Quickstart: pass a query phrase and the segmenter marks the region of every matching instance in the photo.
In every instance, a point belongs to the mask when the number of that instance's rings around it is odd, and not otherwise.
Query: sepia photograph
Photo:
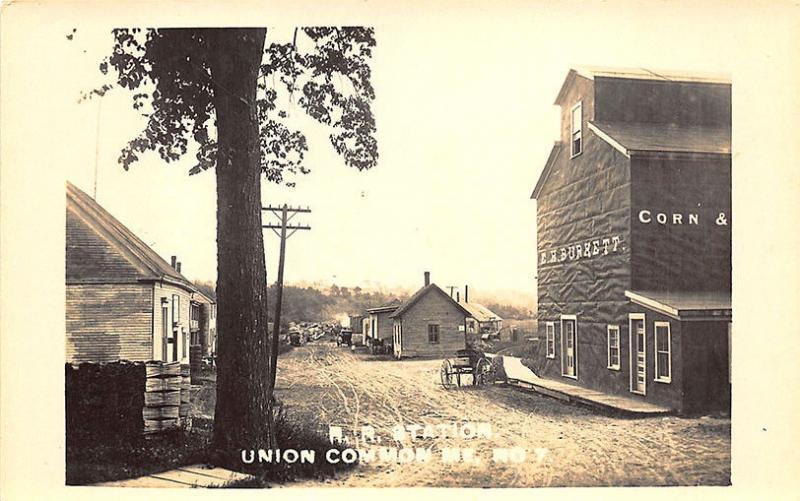
[[[748,298],[769,295],[791,303],[798,293],[774,288],[793,283],[797,269],[757,274],[759,260],[782,264],[796,259],[796,247],[757,237],[761,223],[753,200],[775,207],[794,197],[798,176],[749,181],[768,166],[752,154],[768,134],[751,133],[771,99],[785,116],[797,117],[796,87],[764,82],[760,67],[780,60],[795,83],[800,68],[783,60],[800,37],[796,3],[776,2],[759,14],[745,3],[525,2],[368,3],[348,13],[322,2],[256,8],[167,3],[175,12],[150,12],[151,4],[127,2],[105,13],[100,3],[3,4],[3,301],[3,381],[3,439],[46,419],[48,491],[110,495],[188,488],[308,489],[395,488],[523,488],[546,494],[552,488],[703,487],[727,497],[770,472],[734,464],[796,449],[794,424],[755,414],[793,405],[797,340],[770,339],[763,322],[783,306],[764,309]],[[29,286],[9,296],[27,269],[41,277],[41,297]],[[30,393],[17,393],[20,376],[43,368]],[[37,34],[25,29],[48,14],[54,19]],[[18,417],[27,397],[37,418]],[[26,353],[42,351],[34,367],[22,362]],[[22,159],[39,165],[24,172],[13,166]],[[42,335],[21,343],[34,325]],[[690,498],[706,491],[676,490]]]

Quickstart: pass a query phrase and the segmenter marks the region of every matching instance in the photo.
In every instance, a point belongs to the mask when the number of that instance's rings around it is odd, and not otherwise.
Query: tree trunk
[[[214,103],[217,121],[218,156],[216,169],[218,274],[217,285],[218,319],[218,348],[217,393],[213,441],[215,450],[228,459],[239,457],[241,449],[269,448],[272,415],[268,398],[269,376],[269,350],[267,325],[266,276],[261,214],[259,127],[255,107],[257,77],[262,58],[266,29],[210,29],[211,51],[209,61],[214,87]]]

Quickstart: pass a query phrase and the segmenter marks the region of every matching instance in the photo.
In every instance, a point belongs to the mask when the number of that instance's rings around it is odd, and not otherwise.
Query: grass
[[[228,465],[232,468],[253,475],[251,479],[236,481],[228,483],[223,487],[248,488],[263,488],[275,483],[284,483],[302,479],[318,479],[322,480],[332,477],[337,473],[355,467],[358,463],[348,464],[341,463],[335,464],[327,462],[324,458],[327,451],[332,448],[345,449],[342,445],[332,445],[326,436],[319,433],[315,430],[314,423],[302,422],[286,413],[282,407],[278,407],[275,414],[275,425],[278,445],[281,449],[314,450],[317,460],[313,463],[284,463],[259,465],[255,463],[250,465]]]
[[[193,429],[186,431],[178,430],[149,438],[139,437],[128,439],[120,438],[116,439],[94,440],[90,437],[73,438],[68,437],[66,447],[66,485],[83,485],[138,477],[164,471],[185,465],[203,462],[211,435],[211,420],[193,419]]]

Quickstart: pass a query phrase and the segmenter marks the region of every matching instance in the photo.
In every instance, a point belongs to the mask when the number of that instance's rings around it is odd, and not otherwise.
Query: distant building
[[[368,326],[365,335],[365,344],[372,345],[384,345],[392,343],[392,321],[390,316],[401,304],[401,300],[395,299],[386,304],[380,306],[367,309],[368,317]]]
[[[467,301],[465,293],[465,300],[458,303],[470,312],[470,318],[467,319],[467,333],[474,334],[482,339],[488,339],[497,335],[501,330],[503,326],[503,319],[486,307],[478,303]]]
[[[67,183],[66,210],[66,356],[68,362],[102,362],[123,359],[135,361],[156,360],[189,362],[189,346],[192,341],[206,344],[208,352],[214,347],[216,324],[214,303],[180,273],[180,263],[173,257],[171,265],[90,197],[71,183]]]
[[[470,311],[460,304],[435,284],[430,282],[430,274],[425,272],[424,286],[389,315],[392,320],[392,336],[393,352],[396,358],[415,356],[450,356],[460,349],[464,349],[468,342],[466,330],[467,326],[467,319],[471,317]]]
[[[570,70],[554,104],[561,106],[561,137],[552,150],[531,197],[537,200],[538,319],[543,342],[532,364],[539,375],[688,412],[712,408],[730,408],[731,254],[731,86],[729,78],[643,70],[581,69]]]
[[[364,342],[365,324],[366,326],[365,320],[368,319],[367,315],[359,314],[353,314],[349,316],[349,325],[352,332],[352,340],[353,344],[363,344]]]

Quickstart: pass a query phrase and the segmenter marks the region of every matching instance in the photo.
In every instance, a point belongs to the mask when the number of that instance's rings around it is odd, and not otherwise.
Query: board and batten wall
[[[66,284],[66,358],[68,362],[76,363],[85,362],[108,362],[121,359],[136,361],[144,361],[152,359],[152,320],[153,288],[151,284]]]
[[[400,320],[402,331],[402,356],[438,356],[445,357],[454,356],[456,351],[465,348],[465,332],[459,329],[465,326],[466,315],[451,300],[433,291],[426,294],[415,303],[411,308],[404,312]],[[428,324],[439,324],[439,343],[435,344],[429,343],[428,336]]]

